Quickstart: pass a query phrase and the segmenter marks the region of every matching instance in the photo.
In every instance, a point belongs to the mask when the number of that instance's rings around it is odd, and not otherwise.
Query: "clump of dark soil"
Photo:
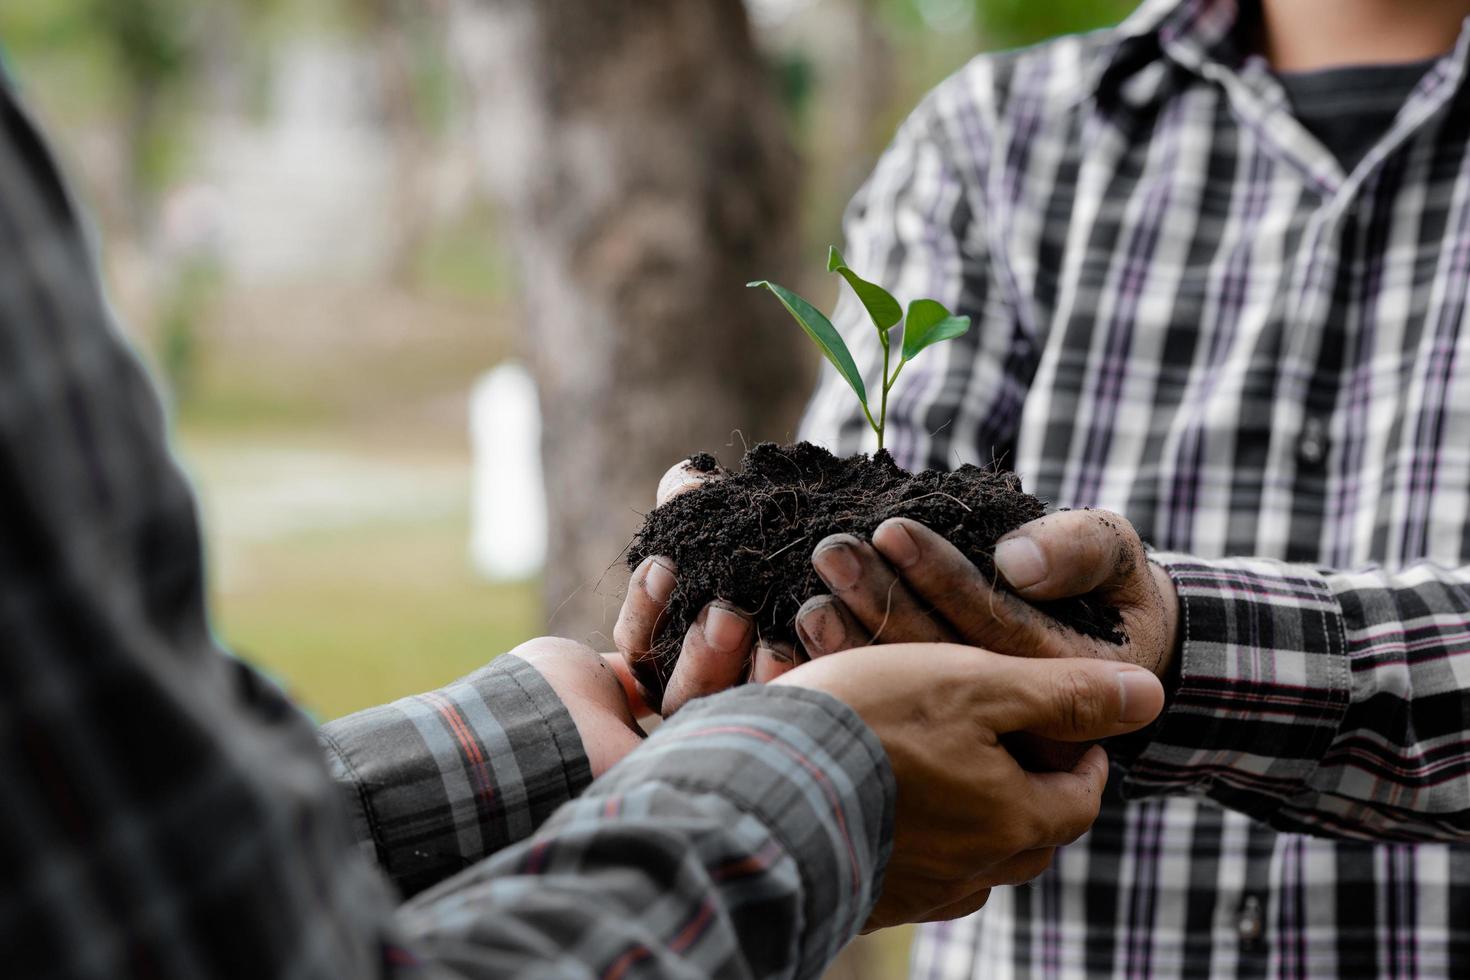
[[[720,597],[754,614],[760,636],[801,646],[793,624],[799,607],[811,596],[829,591],[810,565],[815,546],[828,535],[847,532],[867,541],[879,525],[893,516],[914,519],[943,535],[964,553],[990,581],[996,579],[992,556],[996,539],[1045,513],[1043,502],[1024,492],[1016,475],[967,465],[951,472],[927,471],[913,475],[899,468],[886,451],[840,459],[809,442],[787,447],[765,442],[746,452],[741,471],[677,496],[649,514],[629,550],[628,565],[634,569],[649,555],[667,556],[678,566],[678,585],[671,598],[657,653],[660,680],[666,682],[685,632],[706,603]],[[1080,597],[1041,605],[1055,620],[1084,634],[1115,643],[1125,642],[1118,611],[1106,603]],[[690,458],[693,467],[705,473],[716,469],[715,457],[702,453]]]

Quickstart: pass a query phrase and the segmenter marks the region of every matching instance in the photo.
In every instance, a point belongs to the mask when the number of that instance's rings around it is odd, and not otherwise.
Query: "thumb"
[[[1076,596],[1129,581],[1145,557],[1137,533],[1126,519],[1108,511],[1066,511],[1037,519],[1003,537],[996,545],[994,556],[995,567],[1014,592],[1029,600],[1050,600]]]
[[[1094,659],[1036,659],[1001,657],[992,662],[989,703],[995,707],[996,732],[1000,734],[1024,730],[1044,737],[1068,741],[1094,741],[1134,731],[1153,721],[1163,708],[1165,698],[1162,685],[1151,671],[1134,665]]]
[[[726,472],[713,457],[706,454],[698,454],[675,464],[666,471],[659,481],[656,497],[656,505],[661,506],[676,496],[697,488],[708,482],[724,478]]]
[[[641,743],[643,734],[636,721],[633,707],[626,695],[628,682],[618,659],[598,654],[581,644],[558,638],[543,638],[527,642],[510,652],[529,663],[540,674],[567,710],[581,739],[594,777],[599,776]]]

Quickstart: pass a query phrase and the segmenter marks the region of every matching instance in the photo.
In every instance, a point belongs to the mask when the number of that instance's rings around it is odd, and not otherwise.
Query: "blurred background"
[[[621,556],[667,465],[699,449],[735,464],[746,442],[789,438],[817,369],[798,330],[742,284],[757,277],[780,280],[829,305],[836,291],[822,272],[827,243],[838,242],[841,211],[904,116],[925,91],[977,52],[1117,22],[1134,4],[1123,0],[304,0],[9,0],[0,6],[0,58],[42,120],[97,227],[114,304],[170,401],[180,453],[203,498],[217,631],[230,646],[273,673],[322,719],[445,682],[529,637],[552,631],[605,648],[627,575]],[[903,974],[904,935],[855,947],[836,975],[884,977]]]

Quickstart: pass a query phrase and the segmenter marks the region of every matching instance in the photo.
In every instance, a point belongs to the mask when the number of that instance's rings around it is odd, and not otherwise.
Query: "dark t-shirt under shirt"
[[[1282,74],[1279,79],[1287,94],[1297,119],[1337,157],[1345,171],[1351,171],[1387,132],[1413,89],[1438,59],[1411,63],[1342,67],[1310,72]]]

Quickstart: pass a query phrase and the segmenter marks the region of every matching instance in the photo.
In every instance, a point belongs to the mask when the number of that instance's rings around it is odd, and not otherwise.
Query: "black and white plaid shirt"
[[[571,718],[534,668],[510,655],[458,684],[334,722],[321,732],[332,775],[314,729],[274,688],[219,649],[209,631],[193,498],[169,454],[158,399],[111,320],[78,218],[41,140],[0,76],[0,975],[9,978],[271,978],[815,976],[866,919],[887,856],[895,788],[881,745],[850,709],[825,694],[749,687],[694,704],[595,784]],[[406,894],[432,886],[402,906],[382,871]]]
[[[1120,790],[1134,798],[1181,791],[1199,798],[1114,800],[1094,830],[1033,886],[1000,891],[976,917],[922,931],[913,965],[917,977],[1470,977],[1470,316],[1470,31],[1422,80],[1383,139],[1350,174],[1297,122],[1266,64],[1234,44],[1238,19],[1255,11],[1232,0],[1149,3],[1119,29],[976,60],[930,95],[906,124],[849,211],[845,256],[863,275],[898,286],[903,299],[932,295],[975,318],[978,329],[909,366],[890,406],[890,444],[909,467],[1006,460],[1035,492],[1059,505],[1115,508],[1158,548],[1183,597],[1183,678],[1177,697]],[[804,435],[845,452],[868,446],[869,432],[832,371],[813,401]],[[860,362],[876,373],[877,338],[850,300],[836,317]]]

